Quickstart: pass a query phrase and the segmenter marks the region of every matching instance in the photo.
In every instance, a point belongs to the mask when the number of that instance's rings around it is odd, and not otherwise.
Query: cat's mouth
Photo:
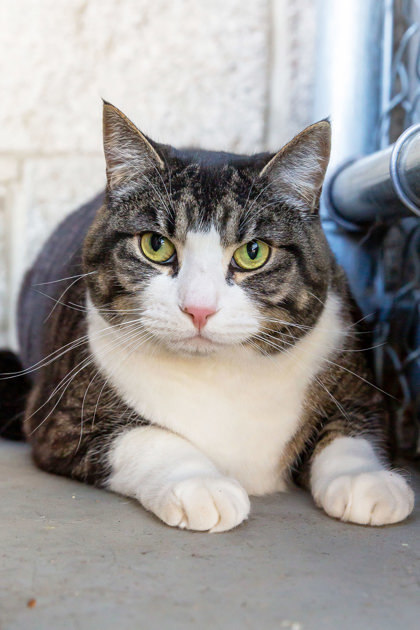
[[[225,345],[213,340],[208,337],[201,334],[200,332],[196,334],[179,340],[174,345],[177,352],[184,352],[188,354],[207,354],[215,351],[223,345]]]

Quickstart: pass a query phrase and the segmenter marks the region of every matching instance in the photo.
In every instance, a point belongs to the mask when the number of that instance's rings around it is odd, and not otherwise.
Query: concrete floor
[[[160,523],[133,501],[38,471],[32,466],[27,446],[0,441],[1,518],[0,523],[0,629],[5,630],[55,630],[80,629],[107,630],[248,629],[333,630],[416,629],[420,627],[420,509],[404,524],[376,529],[343,524],[330,519],[314,507],[309,496],[301,491],[252,500],[252,515],[247,523],[230,533],[212,535],[173,530]],[[420,491],[420,475],[413,472],[417,485]],[[33,608],[26,605],[31,598],[37,600]]]

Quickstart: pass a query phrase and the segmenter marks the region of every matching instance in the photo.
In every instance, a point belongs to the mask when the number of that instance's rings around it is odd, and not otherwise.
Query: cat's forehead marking
[[[216,200],[213,205],[210,200],[206,207],[202,207],[199,200],[195,199],[192,195],[183,196],[176,204],[174,237],[181,243],[185,243],[189,235],[194,234],[212,234],[214,244],[214,234],[217,234],[217,242],[225,247],[236,243],[242,240],[243,235],[240,228],[243,211],[243,207],[233,195],[227,194],[221,200]]]
[[[173,219],[174,229],[171,235],[175,236],[179,242],[184,243],[188,231],[200,231],[209,230],[213,224],[221,236],[221,240],[224,245],[238,242],[238,230],[243,210],[244,186],[248,192],[247,183],[239,175],[236,169],[227,165],[217,168],[208,168],[198,165],[190,165],[173,177],[172,189],[176,191],[173,207],[174,211]],[[242,189],[237,188],[242,183]]]

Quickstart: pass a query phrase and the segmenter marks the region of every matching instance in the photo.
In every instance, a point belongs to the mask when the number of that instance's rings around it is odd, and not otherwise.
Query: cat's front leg
[[[404,520],[414,508],[414,494],[402,475],[389,469],[381,462],[369,440],[363,437],[348,437],[342,436],[334,439],[327,445],[314,454],[311,465],[310,478],[311,489],[315,502],[331,516],[342,520],[365,525],[383,525],[395,523]]]
[[[164,429],[152,426],[129,429],[115,439],[109,457],[112,472],[108,481],[108,487],[113,491],[138,499],[145,508],[152,512],[168,525],[200,531],[220,532],[234,528],[248,517],[250,505],[247,493],[237,481],[223,476],[206,456],[185,439]]]

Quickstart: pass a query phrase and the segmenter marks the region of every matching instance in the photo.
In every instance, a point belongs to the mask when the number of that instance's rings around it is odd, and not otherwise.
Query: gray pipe
[[[384,221],[414,214],[420,217],[420,125],[416,124],[409,128],[403,133],[395,144],[383,150],[359,159],[338,170],[329,180],[326,185],[326,198],[330,207],[330,214],[340,222],[344,221],[360,226],[369,224],[377,220]]]

